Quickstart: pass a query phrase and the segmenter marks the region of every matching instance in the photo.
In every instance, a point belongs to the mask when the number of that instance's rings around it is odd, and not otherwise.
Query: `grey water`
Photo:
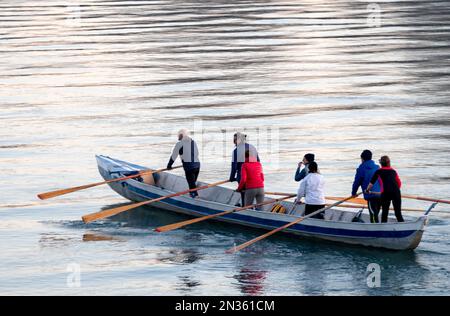
[[[446,1],[346,1],[195,0],[121,1],[92,0],[64,1],[0,0],[0,294],[7,295],[446,295],[450,294],[450,252],[449,205],[439,204],[432,213],[421,244],[415,251],[394,252],[277,236],[264,240],[233,256],[223,253],[229,247],[260,235],[260,231],[207,222],[163,234],[154,233],[152,228],[187,218],[155,209],[138,209],[104,221],[83,225],[81,215],[127,203],[106,186],[43,201],[36,199],[36,193],[99,181],[94,154],[102,154],[154,168],[165,167],[179,128],[188,127],[202,144],[202,180],[213,182],[228,178],[233,131],[245,131],[260,151],[266,175],[266,190],[292,192],[298,188],[292,177],[303,153],[314,152],[325,180],[327,196],[348,196],[361,151],[369,147],[377,157],[388,153],[403,182],[403,193],[450,199],[450,4]],[[373,262],[381,268],[380,287],[368,287],[368,266]],[[406,199],[405,206],[425,210],[430,204]]]

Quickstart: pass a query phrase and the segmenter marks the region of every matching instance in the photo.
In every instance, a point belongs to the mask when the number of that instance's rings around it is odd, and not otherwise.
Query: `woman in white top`
[[[305,215],[308,215],[312,213],[325,207],[326,202],[325,201],[324,189],[325,183],[323,176],[318,172],[318,166],[316,162],[311,162],[308,167],[309,171],[308,175],[301,181],[300,186],[298,190],[297,202],[301,204],[301,198],[305,197]],[[323,219],[323,213],[319,213],[312,217],[314,218]]]

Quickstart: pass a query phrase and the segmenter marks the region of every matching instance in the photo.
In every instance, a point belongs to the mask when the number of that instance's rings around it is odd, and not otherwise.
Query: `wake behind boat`
[[[350,244],[398,250],[415,249],[420,243],[427,221],[427,215],[405,218],[405,222],[398,222],[393,218],[389,218],[388,223],[372,224],[368,215],[343,210],[337,207],[326,210],[324,219],[308,218],[301,222],[290,227],[282,232],[293,235],[314,238]],[[229,188],[216,186],[198,192],[199,198],[194,199],[187,195],[176,196],[153,203],[152,206],[168,211],[190,215],[196,217],[216,214],[236,208],[241,199],[241,194]],[[188,190],[185,178],[165,172],[161,172],[154,176],[154,184],[149,184],[133,179],[129,179],[109,183],[110,187],[120,195],[132,201],[139,202],[162,197],[173,193]],[[258,228],[266,230],[272,230],[298,219],[304,215],[304,204],[299,205],[286,201],[281,201],[281,206],[290,211],[288,215],[266,211],[246,210],[213,218],[216,220],[238,225]],[[99,172],[106,181],[126,176],[137,171],[149,170],[149,168],[101,155],[96,156]],[[207,185],[199,181],[198,186]],[[269,197],[264,200],[270,202]]]

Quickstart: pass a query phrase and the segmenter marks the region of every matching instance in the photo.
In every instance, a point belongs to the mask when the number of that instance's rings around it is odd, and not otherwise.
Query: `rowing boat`
[[[310,218],[290,227],[283,232],[292,235],[320,239],[349,244],[397,250],[415,249],[420,243],[427,221],[427,214],[417,217],[405,216],[405,222],[400,223],[390,216],[387,223],[371,224],[368,214],[364,214],[339,208],[333,208],[326,211],[323,219]],[[153,207],[168,211],[185,214],[196,217],[214,214],[235,208],[241,202],[241,195],[233,190],[225,187],[213,187],[199,192],[199,198],[194,199],[187,195],[173,197],[152,204]],[[185,178],[168,172],[161,172],[156,175],[151,185],[135,179],[128,179],[124,181],[109,183],[110,187],[120,195],[132,201],[139,202],[160,197],[188,189]],[[279,203],[285,209],[289,211],[285,214],[270,211],[274,208],[270,207],[263,211],[253,210],[247,210],[229,214],[213,219],[233,224],[267,230],[271,230],[293,221],[304,215],[304,205],[294,205],[293,202],[284,201]],[[107,180],[125,176],[138,171],[149,170],[149,168],[105,156],[96,156],[99,171],[102,177]],[[199,181],[198,186],[207,184]]]

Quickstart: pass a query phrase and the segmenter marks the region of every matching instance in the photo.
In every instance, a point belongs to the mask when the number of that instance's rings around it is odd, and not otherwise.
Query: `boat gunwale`
[[[311,218],[306,219],[305,222],[314,223],[337,223],[341,224],[364,225],[368,225],[371,227],[375,225],[378,227],[390,227],[393,225],[400,226],[415,224],[424,220],[428,216],[424,215],[420,217],[414,217],[413,221],[383,223],[355,222],[350,222],[330,220],[326,220]],[[199,203],[210,204],[222,207],[235,208],[235,206],[205,199],[193,199],[187,196],[178,196],[170,199],[177,201],[179,200],[188,204],[195,206]],[[293,220],[301,218],[303,216],[297,215],[283,214],[253,210],[242,210],[238,213],[254,217],[261,218],[259,215],[266,215]],[[164,189],[160,187],[147,184],[138,181],[134,179],[130,179],[125,181],[133,181],[132,183],[128,183],[128,185],[138,184],[137,185],[162,191],[169,194],[176,193],[170,190]],[[148,199],[148,197],[143,195],[139,192],[133,191],[133,193],[139,195],[141,198]],[[337,210],[344,212],[358,214],[356,212]],[[150,192],[144,188],[138,188],[142,191]],[[211,215],[203,212],[197,211],[196,213]],[[223,211],[222,210],[211,209],[218,212]],[[159,193],[151,192],[153,194],[157,194]],[[289,223],[289,220],[285,221]],[[195,202],[197,203],[190,203]]]

